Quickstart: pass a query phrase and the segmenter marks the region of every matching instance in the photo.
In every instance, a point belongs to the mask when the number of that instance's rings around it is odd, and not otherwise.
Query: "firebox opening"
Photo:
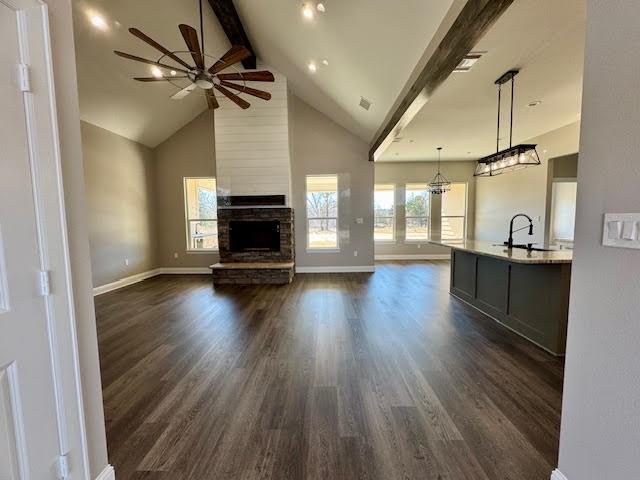
[[[243,221],[238,220],[229,222],[229,232],[230,248],[231,252],[264,251],[270,251],[274,252],[280,250],[280,221]]]

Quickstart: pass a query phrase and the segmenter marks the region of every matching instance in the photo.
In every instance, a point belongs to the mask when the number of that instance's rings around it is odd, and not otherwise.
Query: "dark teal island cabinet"
[[[555,355],[565,354],[572,254],[571,250],[530,251],[519,249],[511,249],[486,242],[468,240],[457,244],[438,242],[451,248],[451,266],[450,293],[470,304],[510,329]]]

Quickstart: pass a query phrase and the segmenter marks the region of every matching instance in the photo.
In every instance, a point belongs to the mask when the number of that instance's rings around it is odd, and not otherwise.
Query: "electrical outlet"
[[[125,266],[129,266],[129,259],[127,258],[125,258],[124,262]]]
[[[174,259],[177,259],[179,256],[177,252],[174,252],[173,257],[174,255]]]
[[[358,251],[356,250],[355,249],[353,253],[354,257],[357,257],[358,255]]]

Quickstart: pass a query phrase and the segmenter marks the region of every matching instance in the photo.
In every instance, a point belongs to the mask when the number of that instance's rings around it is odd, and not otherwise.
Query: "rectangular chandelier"
[[[520,144],[487,156],[480,159],[477,164],[474,176],[495,176],[506,172],[513,171],[535,165],[540,165],[541,163],[534,144]]]

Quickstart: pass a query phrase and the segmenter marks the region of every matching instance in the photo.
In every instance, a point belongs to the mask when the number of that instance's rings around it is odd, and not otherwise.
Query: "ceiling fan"
[[[219,105],[213,90],[217,90],[241,108],[246,110],[251,104],[230,90],[235,90],[267,101],[271,99],[271,93],[246,86],[246,81],[259,82],[274,82],[274,75],[269,71],[251,71],[228,73],[221,72],[251,56],[251,52],[244,46],[233,45],[221,58],[217,59],[205,53],[202,8],[202,0],[199,0],[200,26],[201,44],[197,32],[193,27],[180,23],[179,28],[188,50],[170,51],[136,28],[130,28],[129,32],[163,54],[157,61],[150,60],[120,51],[113,52],[121,57],[155,66],[158,73],[151,77],[134,77],[135,81],[146,82],[166,81],[181,89],[170,98],[178,100],[185,97],[195,90],[199,89],[203,91],[209,110],[217,109]],[[177,54],[190,54],[195,65],[191,65]],[[190,83],[184,87],[175,80],[185,80]],[[179,67],[166,63],[166,58],[180,65]],[[212,60],[212,64],[207,67],[208,60]],[[168,71],[169,75],[164,75],[163,70]]]

